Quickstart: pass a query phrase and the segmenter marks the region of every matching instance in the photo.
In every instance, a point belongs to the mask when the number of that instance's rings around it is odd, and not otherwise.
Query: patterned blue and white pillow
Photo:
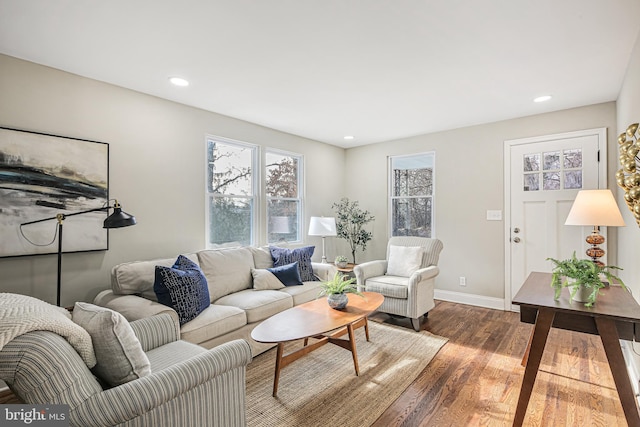
[[[172,267],[155,266],[155,273],[154,290],[157,296],[159,302],[174,309],[178,313],[179,319],[181,325],[188,322],[193,319],[210,305],[210,299],[207,281],[199,266],[192,261],[182,255],[180,255]]]
[[[290,249],[273,246],[270,246],[269,248],[274,263],[274,267],[282,266],[296,262],[298,262],[298,267],[302,281],[318,281],[319,279],[314,275],[311,262],[311,258],[315,250],[315,246],[308,246],[291,250]]]

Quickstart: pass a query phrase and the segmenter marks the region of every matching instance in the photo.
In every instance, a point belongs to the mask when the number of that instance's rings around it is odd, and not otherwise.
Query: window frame
[[[254,201],[251,214],[250,245],[255,245],[258,232],[257,228],[260,209],[260,190],[261,174],[255,172],[260,170],[259,167],[260,147],[258,145],[223,137],[212,135],[206,135],[205,140],[205,240],[206,238],[205,246],[208,250],[219,246],[211,242],[211,226],[210,219],[211,201],[216,198],[241,198]],[[253,193],[251,196],[227,195],[211,193],[209,190],[209,167],[212,162],[209,158],[209,141],[223,144],[250,149],[251,151],[251,166],[252,170],[251,177],[251,184]],[[224,243],[220,245],[224,246]]]
[[[290,200],[299,202],[297,211],[298,221],[295,240],[286,240],[287,244],[293,243],[294,244],[303,242],[303,236],[305,231],[304,220],[304,156],[298,153],[269,147],[264,147],[263,166],[261,169],[264,175],[263,182],[264,184],[261,189],[264,199],[264,231],[262,235],[265,244],[273,244],[269,242],[269,229],[268,222],[270,218],[268,210],[270,200]],[[266,158],[268,154],[280,155],[288,157],[296,158],[298,162],[297,182],[298,194],[298,198],[286,198],[272,197],[267,195],[266,187],[267,181],[267,163]]]
[[[269,244],[268,226],[269,216],[268,209],[270,200],[293,200],[298,202],[298,221],[296,233],[296,240],[287,240],[286,244],[296,244],[304,242],[305,224],[305,215],[304,154],[264,146],[214,135],[205,134],[205,187],[204,191],[205,201],[205,248],[210,249],[227,245],[223,243],[218,245],[211,242],[211,201],[217,198],[241,198],[253,201],[253,208],[251,214],[250,246],[259,246]],[[251,150],[251,166],[252,170],[251,181],[253,196],[214,194],[209,191],[209,169],[211,162],[209,158],[209,142],[219,143],[242,148],[247,148]],[[268,153],[296,158],[298,165],[297,177],[298,187],[298,198],[288,198],[268,197],[266,193],[267,169],[266,157]]]
[[[431,198],[431,229],[430,238],[436,238],[436,206],[435,202],[436,194],[436,151],[428,151],[416,153],[391,156],[388,156],[388,235],[395,238],[393,226],[394,222],[393,213],[393,203],[394,199],[404,199],[411,198],[415,199],[420,198]],[[393,163],[394,159],[411,158],[416,158],[422,156],[427,156],[431,157],[432,167],[432,188],[431,195],[419,196],[394,196],[394,182]]]

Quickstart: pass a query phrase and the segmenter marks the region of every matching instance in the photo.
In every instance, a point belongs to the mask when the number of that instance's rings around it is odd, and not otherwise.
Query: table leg
[[[627,423],[631,427],[635,427],[640,426],[640,417],[633,390],[630,380],[626,370],[626,366],[620,345],[618,332],[614,321],[608,318],[596,316],[595,321],[599,334],[603,343],[604,348],[616,386]]]
[[[365,315],[364,320],[364,326],[365,330],[366,340],[368,343],[370,340],[369,333],[368,320],[368,319]]]
[[[517,405],[513,426],[522,426],[539,367],[546,343],[549,331],[553,322],[555,314],[554,310],[550,309],[540,308],[537,316],[529,353],[522,385]]]
[[[356,348],[355,336],[354,331],[353,324],[348,324],[347,327],[349,337],[350,351],[351,351],[355,369],[356,375],[359,376],[359,367]]]
[[[529,338],[528,342],[523,358],[521,362],[521,366],[525,367],[527,363],[530,351],[533,338],[534,331],[532,331]]]
[[[273,389],[273,393],[272,396],[275,397],[277,396],[277,393],[280,373],[283,355],[284,343],[278,343],[277,350],[275,370]]]

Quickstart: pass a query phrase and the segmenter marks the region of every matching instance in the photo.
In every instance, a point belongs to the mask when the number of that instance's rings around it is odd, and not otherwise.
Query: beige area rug
[[[364,327],[355,331],[360,374],[356,377],[351,352],[334,345],[328,344],[306,355],[283,369],[280,376],[278,397],[272,397],[275,362],[275,348],[256,357],[247,367],[247,422],[249,427],[316,426],[345,426],[362,427],[371,425],[415,379],[448,340],[421,330],[418,334],[412,330],[369,321],[370,342],[366,341]],[[302,346],[302,341],[287,344],[285,352]]]

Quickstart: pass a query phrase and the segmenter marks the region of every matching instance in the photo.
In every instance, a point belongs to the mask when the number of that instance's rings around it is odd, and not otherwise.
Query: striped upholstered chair
[[[443,248],[442,242],[437,239],[414,237],[393,237],[388,241],[387,252],[387,259],[367,262],[356,266],[354,270],[359,291],[379,292],[386,298],[378,311],[410,318],[415,331],[420,331],[420,317],[427,314],[435,306],[434,299],[434,291],[435,277],[440,273],[437,265],[440,253]]]
[[[53,332],[37,330],[18,336],[6,344],[0,352],[0,377],[23,402],[30,404],[68,404],[70,426],[245,426],[245,367],[251,360],[251,352],[248,343],[243,340],[232,341],[209,350],[179,339],[179,332],[172,318],[165,313],[129,323],[150,361],[151,371],[149,375],[109,388],[103,388],[76,351],[65,338]]]

